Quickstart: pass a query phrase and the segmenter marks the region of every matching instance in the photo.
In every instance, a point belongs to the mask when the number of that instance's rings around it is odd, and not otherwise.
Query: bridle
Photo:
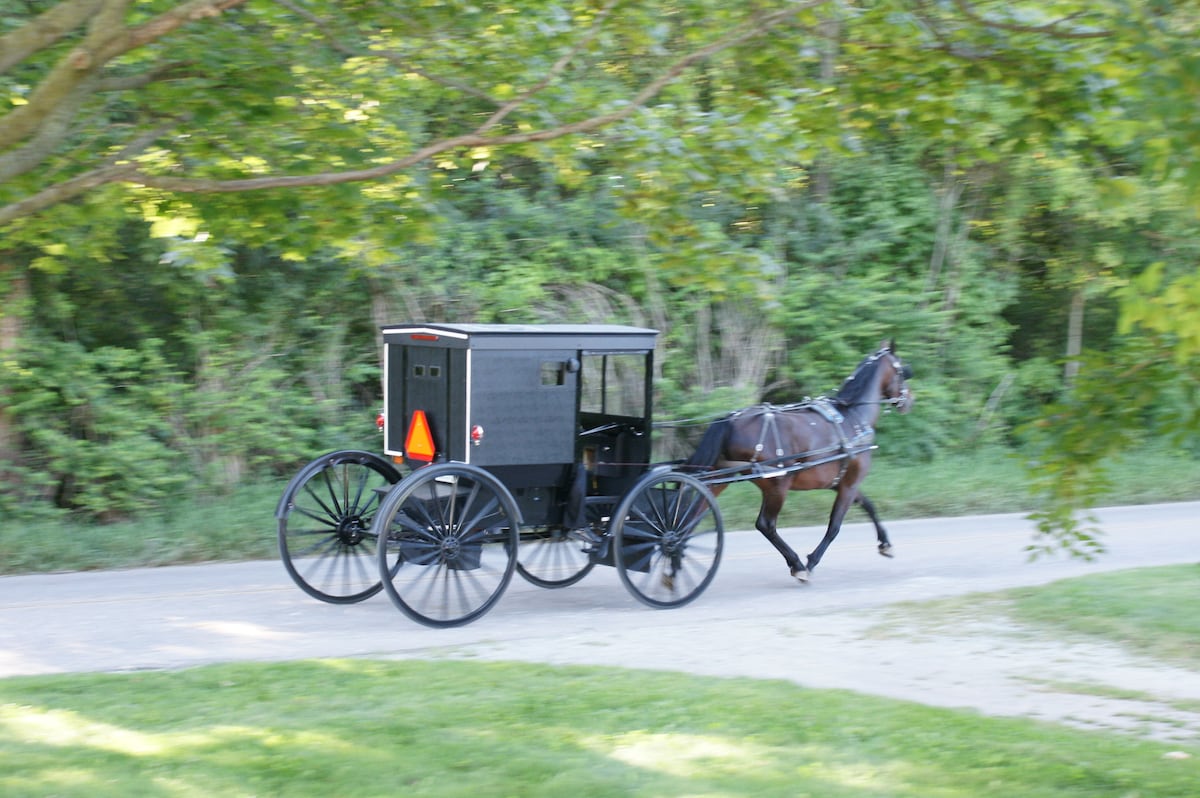
[[[887,408],[885,410],[898,409],[906,406],[910,400],[910,392],[907,381],[912,375],[911,369],[907,366],[893,353],[889,350],[884,350],[883,354],[887,355],[895,374],[899,378],[901,385],[899,395],[892,397],[883,397],[879,403]]]

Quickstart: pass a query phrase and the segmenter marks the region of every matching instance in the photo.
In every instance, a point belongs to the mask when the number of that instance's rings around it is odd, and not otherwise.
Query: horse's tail
[[[721,455],[730,427],[728,418],[715,421],[709,426],[702,438],[695,452],[684,462],[684,466],[712,468],[716,464]]]

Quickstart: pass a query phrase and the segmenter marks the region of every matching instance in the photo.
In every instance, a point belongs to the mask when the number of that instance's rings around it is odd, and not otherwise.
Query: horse
[[[865,357],[832,398],[820,398],[783,406],[764,404],[737,410],[709,425],[693,455],[684,464],[684,469],[734,469],[743,464],[747,467],[727,482],[710,483],[714,497],[735,481],[753,481],[763,496],[755,526],[783,556],[793,577],[805,584],[837,535],[851,503],[861,505],[876,527],[879,554],[893,557],[891,543],[871,501],[859,489],[870,468],[876,422],[884,405],[906,414],[915,401],[907,383],[913,371],[896,356],[894,341],[884,340],[875,353]],[[831,489],[837,492],[824,537],[804,562],[778,534],[777,521],[789,490],[808,490]]]

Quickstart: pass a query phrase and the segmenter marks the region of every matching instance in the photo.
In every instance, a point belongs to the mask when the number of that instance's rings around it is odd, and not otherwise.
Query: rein
[[[885,406],[885,412],[901,407],[909,400],[910,393],[907,381],[912,372],[893,354],[887,350],[882,350],[872,359],[876,360],[887,354],[897,374],[901,375],[901,391],[898,396],[848,402],[824,395],[814,398],[806,396],[803,400],[783,405],[772,405],[764,403],[732,412],[720,412],[687,418],[652,423],[652,429],[679,429],[710,424],[721,419],[733,417],[748,409],[769,407],[777,411],[786,412],[808,409],[817,403],[823,401],[841,405],[847,408],[869,405]],[[857,375],[853,375],[848,379],[852,379]]]
[[[666,429],[683,428],[697,426],[703,426],[731,415],[728,411],[689,418],[657,422],[653,422],[651,426],[655,429]]]

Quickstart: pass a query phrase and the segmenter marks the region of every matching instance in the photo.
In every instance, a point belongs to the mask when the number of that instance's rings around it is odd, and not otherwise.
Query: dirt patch
[[[889,694],[947,706],[969,706],[987,714],[1027,716],[1077,727],[1118,731],[1165,742],[1200,743],[1200,673],[1139,655],[1115,645],[1078,638],[1065,638],[1001,618],[959,618],[952,628],[944,625],[933,631],[918,622],[910,626],[898,620],[881,636],[877,625],[857,641],[842,641],[866,656],[886,657],[892,664]]]
[[[1111,645],[1083,640],[1067,640],[996,616],[976,617],[968,613],[931,624],[928,618],[905,619],[900,611],[886,610],[869,618],[860,613],[830,614],[802,628],[786,620],[750,627],[739,621],[712,619],[702,641],[670,627],[628,630],[616,637],[591,628],[547,642],[536,638],[470,645],[448,654],[456,658],[514,659],[562,664],[592,664],[672,669],[711,675],[783,679],[814,688],[843,689],[950,708],[971,709],[989,715],[1027,717],[1085,729],[1113,731],[1190,747],[1200,744],[1200,673],[1146,658]],[[687,647],[696,652],[685,658],[676,654]]]

